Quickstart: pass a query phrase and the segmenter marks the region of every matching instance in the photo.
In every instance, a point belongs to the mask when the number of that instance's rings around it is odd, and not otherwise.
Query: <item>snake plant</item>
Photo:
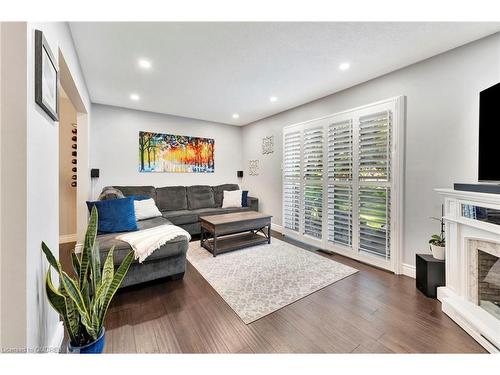
[[[110,302],[123,280],[133,260],[133,252],[128,253],[115,273],[113,261],[114,246],[108,253],[102,268],[100,260],[99,249],[96,239],[98,218],[97,209],[93,207],[86,233],[83,248],[81,254],[71,253],[72,265],[76,277],[70,277],[62,268],[46,244],[42,241],[42,249],[49,263],[49,267],[46,276],[46,293],[50,304],[61,316],[73,346],[83,346],[97,340],[101,331]],[[59,288],[55,287],[52,281],[52,269],[56,269],[59,279]]]

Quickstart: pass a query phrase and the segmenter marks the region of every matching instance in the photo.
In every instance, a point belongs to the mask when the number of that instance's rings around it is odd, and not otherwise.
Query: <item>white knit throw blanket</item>
[[[117,236],[116,239],[127,242],[133,249],[135,254],[135,258],[141,263],[156,250],[169,241],[179,236],[185,236],[189,242],[191,238],[189,233],[183,229],[177,226],[169,224],[163,225],[138,231],[128,233]]]

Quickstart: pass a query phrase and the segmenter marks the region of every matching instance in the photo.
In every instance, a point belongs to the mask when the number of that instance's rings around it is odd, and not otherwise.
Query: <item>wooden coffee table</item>
[[[230,251],[266,243],[271,243],[271,217],[273,216],[253,211],[242,212],[207,216],[200,216],[201,230],[200,245],[212,253],[214,257],[218,254]]]

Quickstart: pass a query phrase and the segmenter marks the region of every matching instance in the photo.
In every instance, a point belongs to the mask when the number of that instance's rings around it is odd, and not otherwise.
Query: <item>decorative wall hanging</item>
[[[75,150],[71,152],[73,158],[72,159],[72,164],[77,164],[77,135],[77,124],[75,123],[71,123],[72,129],[72,134],[74,134],[72,137],[72,142],[76,142],[72,144],[72,149]],[[77,171],[76,167],[73,167],[72,170],[75,174],[72,175],[72,179],[71,186],[76,188],[77,184],[77,176],[76,171]]]
[[[262,140],[262,154],[272,154],[274,151],[274,136],[267,136],[269,137],[264,137]]]
[[[139,172],[161,172],[194,173],[212,173],[215,171],[214,158],[215,139],[147,132],[139,132]]]
[[[259,160],[249,160],[249,175],[254,176],[258,176],[259,174]]]
[[[58,84],[59,76],[57,64],[53,54],[43,34],[40,30],[35,30],[35,101],[50,117],[53,121],[58,121],[59,100],[58,89]]]

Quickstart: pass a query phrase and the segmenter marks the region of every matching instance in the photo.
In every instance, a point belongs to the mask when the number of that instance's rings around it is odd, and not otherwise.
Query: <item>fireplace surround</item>
[[[446,261],[446,286],[438,288],[438,298],[442,304],[442,310],[483,346],[488,351],[494,353],[500,352],[500,300],[500,229],[500,225],[494,222],[481,220],[484,215],[471,215],[471,207],[482,207],[495,214],[500,208],[500,195],[443,189],[435,189],[438,193],[444,196],[445,209]]]

